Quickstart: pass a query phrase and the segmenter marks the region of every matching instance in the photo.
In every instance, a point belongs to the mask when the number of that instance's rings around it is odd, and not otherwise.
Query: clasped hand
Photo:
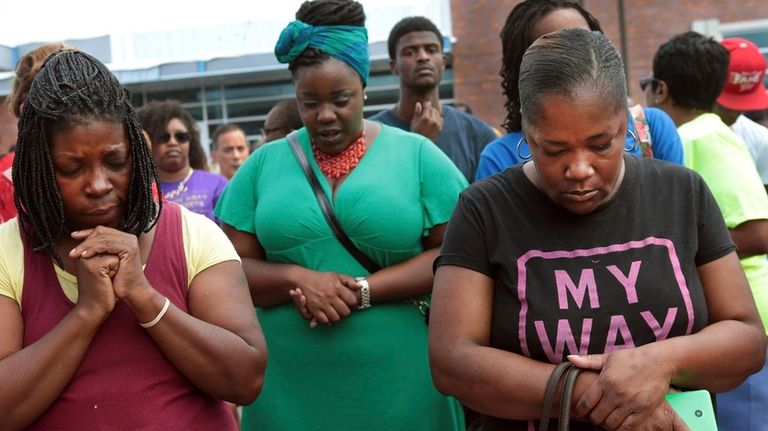
[[[117,300],[128,300],[130,296],[149,284],[144,276],[137,236],[107,227],[100,226],[95,228],[72,232],[72,238],[82,241],[69,252],[69,257],[76,260],[78,267],[78,287],[79,295],[78,304],[97,310],[106,316],[112,311]]]
[[[581,368],[599,371],[597,376],[582,394],[574,408],[574,412],[578,417],[588,421],[606,430],[685,430],[689,429],[664,398],[670,389],[672,371],[664,364],[654,359],[644,347],[616,351],[609,354],[581,356],[572,355],[567,358]]]
[[[319,324],[328,326],[339,321],[343,318],[349,316],[358,304],[358,292],[361,286],[354,278],[347,275],[330,272],[322,272],[308,271],[306,277],[299,283],[300,287],[289,290],[289,294],[295,307],[305,319],[310,320],[310,326],[314,328]]]

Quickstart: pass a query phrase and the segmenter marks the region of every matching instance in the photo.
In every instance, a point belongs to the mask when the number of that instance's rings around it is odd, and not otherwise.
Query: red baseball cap
[[[731,37],[721,42],[732,58],[728,66],[728,79],[716,102],[729,109],[740,111],[756,111],[762,109],[768,109],[768,92],[765,88],[765,58],[756,45],[748,40],[737,37]]]
[[[748,111],[759,110],[768,108],[768,92],[764,84],[766,72],[766,60],[756,45],[748,40],[740,38],[726,38],[721,43],[729,51],[730,57],[729,67],[727,80],[723,90],[718,98],[717,103],[729,109],[741,111]]]

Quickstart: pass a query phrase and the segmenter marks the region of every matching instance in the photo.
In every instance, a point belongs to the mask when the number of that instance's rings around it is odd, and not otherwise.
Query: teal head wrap
[[[282,31],[274,51],[277,58],[281,63],[289,63],[295,59],[307,48],[317,48],[352,67],[360,76],[365,87],[369,78],[370,62],[369,56],[367,31],[365,27],[340,25],[324,26],[314,26],[298,20],[292,22]]]

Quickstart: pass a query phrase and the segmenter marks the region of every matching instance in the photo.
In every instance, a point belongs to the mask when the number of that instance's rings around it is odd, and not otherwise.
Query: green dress
[[[416,306],[403,300],[389,303],[376,303],[369,309],[355,313],[331,327],[310,328],[291,303],[256,310],[270,351],[263,392],[255,402],[243,410],[243,430],[365,430],[459,430],[464,428],[461,406],[455,399],[439,394],[433,384],[428,364],[427,327]],[[384,267],[402,262],[422,252],[421,238],[435,225],[447,222],[466,181],[449,159],[432,143],[423,137],[383,125],[381,131],[358,165],[339,187],[332,202],[338,219],[357,246]],[[362,277],[368,273],[341,245],[328,227],[308,182],[284,138],[259,148],[237,172],[220,199],[216,212],[222,221],[240,230],[256,234],[270,262],[294,263],[318,271],[332,271]],[[313,159],[306,130],[298,131],[299,140],[328,196],[331,190]]]

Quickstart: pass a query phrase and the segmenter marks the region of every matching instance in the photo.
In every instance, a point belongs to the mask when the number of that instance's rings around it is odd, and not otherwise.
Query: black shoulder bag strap
[[[287,136],[292,152],[299,163],[307,178],[313,190],[319,205],[327,222],[335,236],[348,252],[364,267],[372,274],[382,268],[355,245],[344,231],[334,213],[331,205],[317,177],[311,167],[304,152],[300,146],[296,137],[296,132],[292,132]]]

